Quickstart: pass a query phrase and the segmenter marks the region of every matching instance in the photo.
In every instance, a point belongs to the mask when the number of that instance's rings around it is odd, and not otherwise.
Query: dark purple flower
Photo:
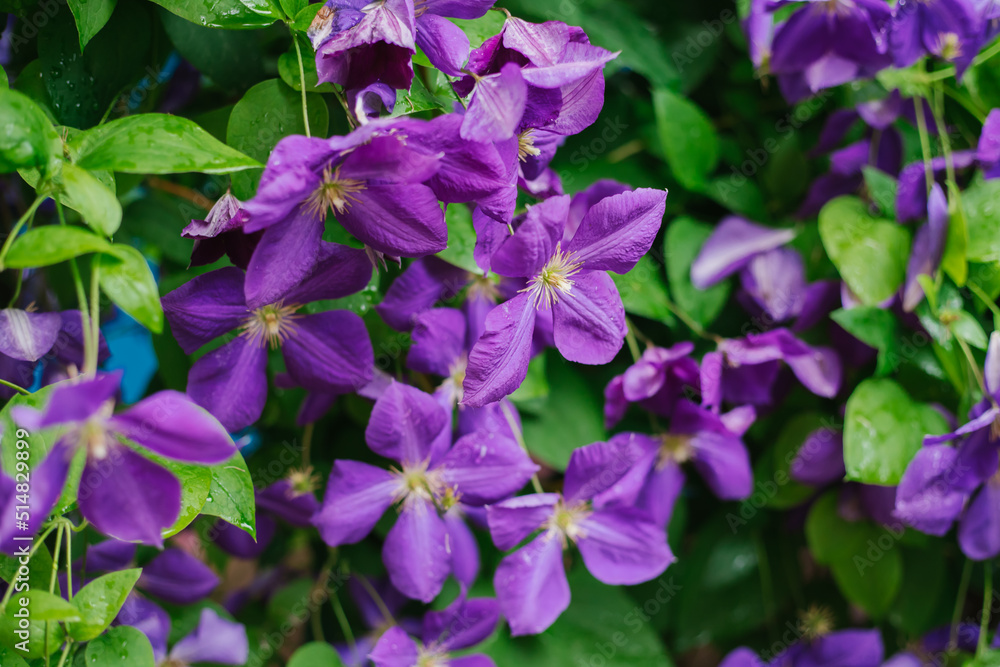
[[[466,599],[464,594],[442,611],[428,612],[425,616],[419,642],[410,637],[405,630],[397,626],[389,628],[380,638],[368,657],[376,667],[430,667],[436,665],[458,667],[495,667],[494,660],[482,654],[465,654],[460,657],[451,657],[452,653],[478,644],[491,635],[499,620],[499,610],[496,600],[485,598]]]
[[[848,629],[821,634],[812,638],[807,638],[790,646],[769,663],[770,667],[868,667],[880,667],[883,661],[884,649],[881,633],[879,629]]]
[[[193,220],[182,232],[181,237],[195,239],[189,268],[211,264],[226,254],[235,266],[245,269],[261,236],[261,233],[247,234],[243,233],[243,228],[249,218],[240,201],[228,191],[213,206],[204,220]]]
[[[448,76],[461,76],[470,52],[470,42],[464,31],[445,17],[469,20],[482,17],[493,5],[496,0],[414,0],[416,23],[416,44],[424,53],[433,66]]]
[[[922,275],[933,277],[937,270],[943,255],[947,238],[949,221],[948,203],[942,187],[935,182],[928,200],[927,222],[917,231],[907,268],[902,301],[904,311],[911,313],[924,298],[924,291],[917,278]]]
[[[218,585],[220,581],[217,575],[205,563],[177,547],[165,550],[144,566],[137,585],[146,592],[173,604],[189,605],[209,595]]]
[[[242,624],[223,618],[215,611],[208,607],[202,608],[198,623],[190,633],[182,638],[167,653],[167,643],[170,632],[170,618],[160,607],[137,595],[131,594],[116,619],[117,624],[132,626],[146,634],[152,646],[156,664],[162,667],[208,663],[224,665],[244,665],[249,657],[249,643],[245,628]]]
[[[520,489],[537,469],[517,443],[498,433],[477,432],[461,437],[450,449],[451,433],[449,413],[433,397],[405,384],[393,383],[376,402],[366,433],[366,440],[372,451],[398,462],[401,468],[389,471],[357,461],[335,460],[322,507],[312,520],[329,546],[356,543],[365,537],[389,507],[399,502],[400,514],[383,547],[383,559],[393,584],[407,596],[427,602],[435,598],[451,569],[447,527],[437,508],[448,510],[457,500],[474,506],[502,500]]]
[[[309,29],[309,36],[316,51],[316,65],[320,81],[338,84],[349,90],[361,89],[379,81],[395,89],[409,90],[413,75],[411,57],[415,53],[414,8],[412,0],[329,0],[320,10]]]
[[[621,348],[625,335],[625,314],[621,299],[607,271],[626,274],[650,247],[661,224],[667,192],[649,189],[641,189],[604,198],[591,208],[568,244],[563,242],[570,201],[568,196],[554,197],[532,207],[519,222],[513,235],[503,239],[491,256],[491,269],[501,275],[527,279],[527,285],[518,295],[493,309],[486,319],[485,330],[469,354],[463,403],[478,407],[498,400],[514,391],[526,377],[537,313],[544,310],[552,313],[554,344],[566,358],[579,363],[598,364],[610,362]]]
[[[241,335],[196,360],[188,376],[188,394],[215,415],[232,432],[253,423],[262,412],[267,396],[266,368],[268,347],[281,349],[288,373],[297,384],[310,390],[351,393],[371,380],[373,373],[373,350],[362,318],[349,311],[327,311],[310,314],[296,313],[305,304],[324,299],[336,299],[358,291],[367,284],[372,269],[364,251],[324,242],[320,246],[320,258],[306,277],[287,292],[268,284],[269,276],[262,276],[265,282],[254,285],[237,267],[226,267],[199,276],[162,298],[164,310],[177,342],[188,355],[216,338],[238,328]],[[261,295],[254,300],[248,294]]]
[[[17,406],[13,417],[25,428],[36,430],[57,426],[66,429],[34,475],[35,483],[46,489],[62,489],[72,460],[81,449],[86,457],[78,497],[80,512],[102,533],[123,540],[162,546],[161,531],[171,526],[179,516],[181,488],[179,481],[169,472],[119,441],[118,436],[127,438],[159,455],[172,459],[207,464],[220,463],[232,457],[237,451],[231,439],[218,421],[183,394],[173,391],[158,392],[116,415],[112,413],[121,376],[120,372],[78,381],[62,383],[55,388],[44,411]]]
[[[916,162],[905,166],[900,173],[897,192],[896,203],[897,220],[902,223],[924,218],[928,211],[928,195],[925,166],[923,162]],[[953,151],[952,156],[953,164],[956,169],[963,169],[972,165],[976,158],[976,151],[972,150]],[[947,165],[946,159],[942,156],[931,158],[931,171],[937,182],[946,174]]]
[[[263,304],[265,286],[285,292],[303,280],[320,252],[320,242],[327,213],[331,211],[344,228],[374,252],[393,257],[418,257],[443,250],[447,243],[447,230],[440,205],[434,191],[424,183],[437,173],[442,156],[428,154],[406,145],[406,133],[395,126],[395,121],[374,121],[346,136],[323,139],[294,136],[283,138],[270,155],[256,194],[243,208],[252,216],[243,231],[266,230],[248,266],[248,299],[255,307]]]
[[[599,496],[613,487],[628,473],[635,458],[633,448],[621,443],[593,443],[573,451],[568,464],[562,493],[542,493],[517,497],[487,506],[487,518],[494,543],[502,550],[512,549],[537,531],[541,531],[531,542],[505,557],[496,570],[494,584],[501,611],[508,621],[513,636],[541,633],[550,626],[569,605],[570,592],[564,569],[563,553],[571,544],[577,547],[587,568],[594,577],[608,585],[634,585],[654,578],[663,572],[674,559],[667,542],[664,528],[644,511],[626,504],[600,501]]]
[[[899,2],[893,14],[889,37],[895,67],[907,67],[926,54],[931,54],[955,65],[957,75],[960,79],[979,51],[983,34],[979,17],[973,4],[968,0],[921,0],[910,2]]]
[[[674,408],[687,389],[698,390],[700,385],[700,372],[697,362],[689,356],[694,349],[693,343],[685,341],[668,348],[651,346],[645,350],[641,358],[622,374],[612,379],[605,389],[605,423],[607,428],[613,427],[624,415],[629,403],[637,402],[646,410],[668,418],[673,412]]]
[[[822,487],[842,480],[846,474],[846,469],[843,456],[843,440],[842,433],[826,427],[822,427],[810,433],[799,448],[789,466],[790,477],[801,484],[817,487]]]
[[[779,82],[786,99],[793,102],[827,88],[870,76],[891,63],[882,31],[890,18],[890,7],[881,0],[815,0],[805,3],[775,30],[770,61],[770,71],[778,76]],[[782,1],[771,6],[789,4]]]

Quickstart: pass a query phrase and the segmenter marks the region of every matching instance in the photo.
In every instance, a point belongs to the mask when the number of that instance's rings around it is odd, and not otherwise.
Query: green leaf
[[[211,482],[209,495],[200,513],[218,517],[243,530],[256,539],[255,518],[255,499],[252,479],[242,454],[237,453],[229,461],[211,467]]]
[[[594,385],[585,381],[577,370],[559,356],[548,354],[546,360],[546,372],[551,390],[542,410],[536,415],[522,414],[524,438],[529,451],[549,465],[560,471],[565,469],[572,451],[583,445],[604,440],[606,436],[603,421],[603,396],[594,389]],[[567,420],[565,415],[573,415],[573,419]]]
[[[320,3],[314,3],[306,6],[296,14],[293,21],[289,25],[290,28],[299,32],[307,32],[319,11],[324,5]]]
[[[880,214],[884,217],[895,218],[896,214],[895,202],[897,190],[897,181],[890,175],[874,166],[864,166],[863,171],[866,188],[872,201],[879,209]]]
[[[581,566],[567,576],[573,596],[572,604],[548,630],[536,636],[512,638],[503,630],[481,647],[498,665],[524,667],[545,667],[598,664],[619,667],[673,667],[673,663],[654,629],[648,621],[651,615],[666,613],[677,587],[668,573],[653,582],[651,606],[644,611],[637,608],[636,603],[622,588],[609,586],[598,582]],[[605,662],[595,660],[602,654],[611,657]]]
[[[667,88],[654,88],[653,101],[658,137],[669,166],[677,179],[686,189],[699,190],[705,188],[709,177],[718,164],[720,150],[718,136],[709,118],[699,107]]]
[[[271,3],[249,0],[242,2],[238,0],[153,0],[159,5],[171,12],[193,23],[206,27],[232,29],[254,29],[267,26],[280,19],[280,14]]]
[[[16,649],[18,655],[30,660],[57,653],[66,636],[61,623],[47,622],[32,616],[30,607],[20,607],[21,595],[14,595],[8,605],[4,614],[0,615],[0,646]],[[21,627],[17,615],[22,609],[26,609],[30,620],[26,628]]]
[[[91,641],[86,647],[85,656],[85,664],[89,667],[120,667],[125,664],[129,667],[155,667],[155,659],[150,641],[143,632],[129,625],[122,625],[111,628],[104,634]]]
[[[610,274],[616,285],[620,294],[626,311],[644,317],[672,326],[677,322],[668,307],[669,298],[665,280],[660,266],[650,255],[644,255],[629,272],[623,275],[614,273]]]
[[[141,324],[154,333],[161,333],[163,328],[163,312],[155,279],[144,256],[132,246],[116,244],[99,258],[100,270],[99,280],[102,291],[117,305]]]
[[[180,117],[164,114],[150,113],[130,116],[112,121],[83,133],[75,142],[79,147],[78,164],[87,169],[106,169],[120,172],[142,174],[163,174],[188,172],[227,173],[262,167],[259,162],[221,143],[192,121]]]
[[[8,89],[0,89],[0,172],[5,173],[13,172],[20,168],[36,168],[46,170],[51,161],[62,156],[62,142],[49,119],[38,105],[22,93]]]
[[[997,203],[1000,199],[1000,180],[993,179],[987,180],[977,177],[973,182],[961,195],[961,201],[967,228],[968,241],[966,249],[966,253],[968,261],[983,262],[1000,261],[1000,208]]]
[[[897,486],[910,461],[921,447],[924,435],[942,435],[947,429],[947,423],[943,416],[931,406],[914,401],[899,384],[889,379],[868,379],[859,384],[847,401],[844,436],[844,456],[848,479],[868,484]]]
[[[969,245],[968,228],[965,211],[961,203],[963,196],[956,185],[952,182],[948,182],[948,194],[949,216],[948,229],[945,247],[940,266],[943,271],[960,287],[964,286],[968,277],[968,268],[967,253]]]
[[[172,43],[179,53],[203,74],[226,91],[243,91],[265,77],[261,33],[256,31],[238,30],[228,30],[204,26],[190,22],[162,8],[158,12],[164,28]]]
[[[329,643],[316,641],[304,645],[298,648],[288,661],[287,667],[343,667],[344,664],[336,650]]]
[[[101,237],[88,230],[78,227],[50,225],[31,229],[16,239],[12,245],[6,259],[5,268],[31,268],[49,266],[85,254],[97,252],[110,252],[112,245]]]
[[[478,275],[482,275],[482,270],[478,267],[473,256],[476,240],[476,235],[472,220],[472,214],[467,205],[461,204],[448,204],[445,213],[445,218],[448,230],[448,245],[445,250],[439,252],[437,256],[448,262]]]
[[[111,16],[117,4],[117,0],[68,0],[69,7],[75,19],[79,35],[79,42],[81,53],[87,44],[104,26]]]
[[[866,305],[877,305],[893,295],[903,282],[910,248],[910,234],[905,228],[893,222],[872,217],[866,204],[857,197],[837,197],[825,205],[819,215],[819,229],[824,248],[844,280],[860,301]]]
[[[903,527],[897,523],[896,532],[868,521],[849,522],[840,517],[838,510],[838,492],[833,490],[820,498],[811,508],[806,524],[807,541],[817,561],[830,567],[835,580],[845,597],[877,619],[886,614],[900,589],[903,569],[898,539]]]
[[[294,36],[299,42],[302,55],[302,62],[307,92],[325,93],[334,91],[334,85],[328,82],[319,83],[315,60],[312,56],[314,51],[308,39],[304,35],[298,34]],[[302,87],[299,70],[298,55],[293,44],[290,49],[278,57],[278,71],[282,81],[296,91],[301,91]]]
[[[13,649],[9,649],[3,646],[0,646],[0,663],[6,667],[29,667],[28,663]]]
[[[730,289],[729,281],[723,281],[705,290],[698,289],[691,283],[690,269],[702,246],[712,232],[712,227],[688,217],[677,217],[666,228],[664,254],[670,291],[677,305],[700,325],[707,326],[719,315],[728,300]]]
[[[35,551],[28,564],[27,584],[31,590],[39,591],[48,589],[53,565],[51,554],[45,545],[41,545]],[[0,579],[9,583],[14,582],[21,564],[18,558],[0,554]],[[57,577],[55,584],[54,592],[57,596],[61,590]],[[18,596],[14,596],[15,601]]]
[[[986,350],[988,345],[987,335],[982,326],[972,315],[965,311],[951,311],[941,310],[940,315],[941,321],[946,322],[949,330],[956,337],[979,349]]]
[[[281,138],[294,134],[305,134],[300,94],[291,89],[279,79],[271,79],[254,85],[235,106],[230,116],[227,131],[227,144],[263,162]],[[319,95],[308,93],[307,98],[311,130],[314,136],[325,136],[329,122],[327,106]],[[233,194],[241,199],[249,199],[253,194],[260,174],[255,172],[233,176]]]
[[[212,468],[205,466],[185,463],[152,455],[147,456],[168,470],[180,481],[182,490],[181,501],[181,509],[177,520],[173,526],[162,531],[162,536],[166,538],[175,535],[192,523],[205,506],[211,491],[212,481]]]
[[[73,605],[58,595],[53,594],[41,589],[33,589],[22,594],[30,600],[28,606],[33,620],[40,621],[79,621],[81,617],[78,609]]]
[[[857,306],[849,309],[839,309],[831,313],[831,318],[849,333],[864,343],[879,350],[878,362],[876,375],[882,376],[894,371],[900,362],[897,352],[899,345],[899,324],[892,311],[882,309],[876,306]]]
[[[96,231],[106,236],[111,236],[118,230],[122,219],[122,208],[115,193],[89,172],[71,163],[64,162],[57,180],[64,193],[62,200],[65,205],[79,212],[86,223]]]
[[[117,615],[141,573],[141,568],[133,568],[104,575],[95,579],[78,591],[70,602],[79,610],[82,621],[71,623],[68,629],[69,635],[77,641],[88,641],[97,637],[106,629]]]

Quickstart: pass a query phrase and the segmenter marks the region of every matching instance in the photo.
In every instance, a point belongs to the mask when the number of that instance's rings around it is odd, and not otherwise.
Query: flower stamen
[[[241,335],[247,336],[253,344],[268,345],[271,349],[275,349],[296,332],[294,320],[302,316],[294,314],[301,306],[295,303],[284,307],[280,301],[254,310],[241,326]]]
[[[573,253],[562,253],[561,244],[557,244],[556,250],[552,257],[542,270],[530,280],[529,285],[519,291],[531,294],[534,307],[538,309],[544,302],[545,308],[551,308],[553,304],[557,302],[562,295],[570,293],[575,282],[569,278],[578,273],[583,262],[573,262]]]
[[[526,162],[529,156],[538,156],[541,152],[539,148],[535,147],[534,142],[534,129],[530,128],[525,130],[518,135],[518,159],[522,162]]]
[[[366,186],[364,181],[339,177],[339,168],[335,169],[328,167],[324,170],[321,183],[307,199],[305,204],[307,212],[315,217],[323,217],[328,209],[332,209],[336,215],[342,215],[352,204],[360,200],[353,194],[364,190]]]

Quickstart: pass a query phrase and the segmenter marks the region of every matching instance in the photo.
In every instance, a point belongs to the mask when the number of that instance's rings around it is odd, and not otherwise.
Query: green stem
[[[962,612],[971,576],[972,566],[972,561],[967,558],[961,576],[958,593],[951,621],[951,628],[948,645],[948,650],[954,650],[957,646],[957,636]]]
[[[640,350],[631,321],[626,318],[627,328],[626,339],[629,349],[634,361],[638,362],[641,355]]]
[[[973,61],[973,65],[979,65],[988,60],[999,53],[1000,53],[1000,39],[993,46],[979,54]]]
[[[29,395],[32,393],[27,390],[15,384],[2,379],[0,379],[0,384],[16,391],[23,395]]]
[[[966,285],[975,296],[992,312],[994,321],[994,329],[1000,330],[1000,309],[997,305],[981,287],[970,281]]]
[[[980,631],[976,655],[981,658],[987,648],[987,635],[989,628],[991,610],[993,593],[993,563],[987,560],[984,564],[984,596]]]
[[[100,333],[99,327],[100,323],[99,318],[100,307],[99,303],[100,289],[99,281],[100,277],[100,256],[95,256],[92,262],[90,294],[90,329],[91,347],[84,351],[90,353],[85,355],[84,375],[95,375],[97,370]]]
[[[52,567],[49,585],[49,593],[54,594],[55,585],[57,580],[58,564],[59,553],[61,548],[64,527],[61,522],[56,522],[56,541],[52,559]],[[50,665],[50,655],[48,643],[49,639],[49,621],[45,621],[44,626],[44,632],[45,662],[47,667]]]
[[[75,258],[71,258],[69,262],[81,314],[81,322],[84,346],[84,362],[88,359],[90,354],[90,350],[98,347],[91,338],[91,330],[89,310],[84,286],[79,267]],[[66,226],[63,208],[61,203],[57,198],[56,203],[56,209],[60,225]]]
[[[989,395],[985,387],[984,379],[979,367],[979,365],[967,343],[961,338],[955,335],[955,340],[958,342],[969,365],[970,370],[976,381],[981,391],[984,395]]]
[[[944,93],[960,104],[981,123],[984,123],[986,119],[986,112],[967,96],[960,93],[956,90],[950,87],[944,87]]]
[[[67,638],[67,642],[59,661],[57,667],[64,667],[71,648],[73,643],[71,638]]]
[[[314,423],[310,422],[304,427],[303,434],[302,465],[304,469],[309,467],[310,459],[311,443],[314,431]]]
[[[920,141],[925,174],[926,186],[927,192],[929,195],[934,183],[931,150],[927,126],[924,111],[924,103],[925,98],[921,96],[916,96],[913,98]]]
[[[934,87],[934,102],[932,109],[934,119],[940,141],[946,164],[947,179],[949,183],[956,184],[954,163],[946,124],[944,118],[944,97],[942,87],[939,85]],[[955,187],[952,191],[957,192],[959,188]]]
[[[67,599],[71,600],[73,597],[73,591],[72,566],[71,538],[72,534],[71,526],[67,524],[64,527],[64,532],[66,541],[65,550],[65,559],[67,570]],[[55,556],[54,561],[58,559],[58,555]]]
[[[382,614],[387,623],[392,627],[398,624],[382,598],[365,576],[355,573],[353,575],[358,581],[370,596]]]
[[[356,129],[357,123],[349,107],[343,90],[334,86],[334,93],[344,110],[351,129]]]
[[[501,402],[501,409],[507,422],[509,427],[514,435],[518,444],[526,454],[530,454],[521,430],[518,426],[509,407],[506,403]],[[536,472],[531,479],[532,485],[535,493],[544,493]]]
[[[682,309],[670,300],[666,300],[665,304],[668,309],[690,329],[693,333],[702,338],[716,342],[720,342],[721,338],[714,334],[707,332]]]
[[[292,37],[295,47],[297,56],[302,103],[302,109],[305,132],[306,137],[311,136],[308,114],[308,110],[306,86],[304,75],[304,65],[299,42],[293,31]]]
[[[22,228],[33,218],[34,214],[46,197],[44,196],[38,196],[16,223],[0,248],[0,270],[5,269],[4,262],[7,254],[14,240],[18,235]]]
[[[350,626],[343,607],[340,601],[336,591],[331,591],[331,605],[333,609],[339,625],[344,635],[352,654],[356,652],[357,647],[355,638]]]

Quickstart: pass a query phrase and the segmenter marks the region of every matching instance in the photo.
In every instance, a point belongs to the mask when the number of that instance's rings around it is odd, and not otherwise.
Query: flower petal
[[[461,137],[469,141],[487,142],[501,141],[512,138],[524,113],[527,101],[528,87],[517,64],[511,62],[504,65],[499,73],[485,76],[477,80],[461,129]]]
[[[267,359],[266,348],[243,335],[197,360],[192,366],[188,378],[187,392],[193,401],[207,410],[231,433],[254,423],[261,416],[267,395],[266,369]]]
[[[411,347],[407,356],[407,366],[418,372],[446,377],[450,375],[453,367],[465,351],[466,321],[465,316],[460,310],[449,308],[436,308],[415,316]]]
[[[973,497],[959,523],[958,539],[963,553],[971,559],[979,561],[990,560],[1000,554],[1000,483],[991,479],[984,484],[979,492]]]
[[[383,559],[393,585],[408,597],[428,603],[437,596],[451,570],[450,555],[447,548],[447,530],[433,503],[412,495],[404,504],[398,519],[386,538],[382,551]]]
[[[356,543],[368,535],[376,523],[391,505],[399,487],[399,481],[389,472],[364,463],[346,460],[336,460],[331,473],[321,508],[312,519],[312,523],[317,527],[324,542],[331,546]]]
[[[768,228],[739,217],[731,216],[722,220],[702,247],[691,268],[691,278],[694,285],[700,289],[705,289],[744,267],[756,254],[780,247],[794,238],[795,230]]]
[[[146,592],[173,604],[189,605],[209,595],[220,583],[219,577],[202,561],[180,549],[171,548],[165,550],[144,566],[137,585]]]
[[[486,318],[484,333],[475,344],[469,354],[462,405],[481,407],[511,394],[519,387],[526,377],[531,350],[531,340],[534,329],[536,312],[527,293],[521,293],[512,299],[494,308]]]
[[[244,289],[247,307],[253,309],[282,301],[312,273],[320,256],[321,238],[324,226],[323,220],[312,215],[300,208],[289,219],[267,229],[263,235],[248,264]]]
[[[317,261],[308,275],[283,298],[286,304],[303,304],[326,299],[337,299],[359,292],[368,285],[372,274],[372,265],[366,253],[362,250],[334,243],[321,242]]]
[[[299,385],[313,391],[348,393],[357,391],[371,381],[374,376],[374,357],[367,329],[362,319],[353,312],[334,310],[305,316],[296,321],[293,335],[283,342],[282,350],[289,375]]]
[[[36,361],[49,352],[56,341],[62,325],[62,319],[59,313],[42,313],[30,312],[15,308],[0,309],[0,353],[15,359],[25,361]]]
[[[460,438],[453,447],[441,460],[436,469],[441,471],[442,478],[446,483],[455,487],[462,502],[472,505],[483,505],[504,499],[519,491],[539,468],[515,441],[499,433],[473,432]]]
[[[450,430],[450,421],[448,413],[433,397],[411,386],[394,381],[375,403],[365,434],[366,442],[372,450],[381,455],[409,465],[422,464],[431,457],[434,444],[446,430]]]
[[[502,614],[508,620],[512,637],[540,633],[552,625],[570,603],[570,591],[562,561],[562,547],[558,538],[553,533],[544,533],[521,549],[505,557],[498,566],[494,578],[494,585]]]
[[[226,665],[244,665],[249,657],[249,644],[245,628],[242,624],[222,618],[212,608],[203,608],[198,623],[192,633],[181,639],[170,652],[170,658],[184,664],[208,662]]]
[[[553,515],[556,504],[560,498],[559,494],[553,493],[535,494],[512,498],[486,507],[486,515],[490,533],[495,545],[502,550],[511,549],[541,527]]]
[[[400,626],[393,626],[384,632],[379,639],[374,648],[367,656],[376,667],[413,667],[418,665],[419,659],[418,647],[413,639]]]
[[[462,69],[468,59],[470,51],[470,41],[460,27],[443,17],[430,13],[426,13],[417,19],[417,27],[416,42],[435,68],[450,76],[462,76]]]
[[[432,307],[439,301],[446,301],[456,296],[468,283],[470,279],[469,272],[433,256],[429,256],[414,260],[392,283],[380,304],[374,307],[388,325],[399,331],[407,331],[412,328],[414,319],[417,314]]]
[[[456,512],[454,508],[445,514],[444,519],[447,532],[447,538],[453,575],[458,582],[467,588],[471,587],[475,582],[478,576],[480,567],[480,556],[478,544],[475,537],[460,512]]]
[[[22,502],[24,494],[18,493],[16,482],[0,471],[0,509],[3,513],[0,517],[0,553],[13,555],[20,545],[31,544],[13,537],[29,537],[38,532],[62,494],[72,459],[76,449],[64,438],[57,441],[45,458],[30,474],[30,488],[27,503]],[[23,528],[15,523],[15,506],[26,505],[27,525]]]
[[[467,599],[462,594],[458,599],[442,611],[431,611],[426,614],[423,621],[422,637],[425,644],[436,642],[448,651],[456,651],[477,645],[491,635],[499,620],[499,606],[496,600],[491,598],[479,598]]]
[[[616,507],[598,510],[580,522],[581,536],[578,542],[578,547],[588,570],[601,582],[611,585],[633,585],[656,578],[673,562],[674,558],[667,543],[664,527],[652,523],[644,514],[634,508]]]
[[[565,195],[553,197],[531,207],[517,225],[513,236],[503,232],[504,239],[492,255],[490,266],[492,270],[500,275],[511,277],[531,277],[541,271],[553,255],[562,236],[569,209],[570,197]]]
[[[566,359],[580,363],[598,365],[611,362],[623,346],[627,330],[625,322],[625,311],[617,287],[609,275],[602,271],[589,271],[573,275],[573,285],[567,292],[560,294],[552,307],[554,324],[553,330],[556,347]]]
[[[384,185],[369,184],[365,189],[354,194],[356,200],[337,218],[348,232],[376,251],[395,257],[419,257],[442,251],[447,247],[447,230],[442,209],[432,190],[425,185],[417,183],[395,183]]]
[[[15,406],[12,410],[14,421],[32,431],[62,424],[70,424],[87,420],[93,416],[110,400],[118,393],[122,374],[122,370],[98,375],[91,379],[70,380],[59,383],[52,391],[44,410],[40,412],[24,406]]]
[[[666,190],[643,188],[605,197],[592,206],[581,222],[579,228],[565,251],[573,253],[573,260],[582,262],[587,270],[607,270],[622,274],[627,273],[650,248],[660,228],[665,208],[667,194]]]
[[[161,303],[174,336],[185,353],[190,354],[214,339],[236,328],[250,315],[244,295],[244,273],[236,267],[225,267],[198,276],[162,297]]]

